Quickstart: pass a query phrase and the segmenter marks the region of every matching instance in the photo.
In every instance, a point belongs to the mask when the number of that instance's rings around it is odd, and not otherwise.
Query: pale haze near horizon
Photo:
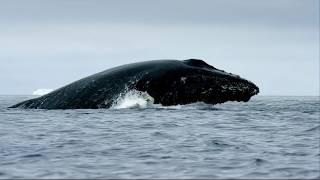
[[[202,59],[215,67],[238,75],[252,81],[260,87],[261,95],[319,95],[319,0],[275,0],[265,1],[245,0],[241,1],[233,0],[184,1],[180,0],[172,1],[165,0],[159,1],[150,1],[144,0],[130,1],[68,0],[44,1],[25,0],[27,1],[1,0],[0,5],[0,94],[29,94],[38,89],[56,89],[69,83],[84,77],[115,66],[134,62],[157,59],[184,59],[195,58]]]

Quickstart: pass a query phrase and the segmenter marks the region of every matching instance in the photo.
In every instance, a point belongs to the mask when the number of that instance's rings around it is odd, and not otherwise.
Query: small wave
[[[219,108],[217,108],[213,105],[211,104],[207,104],[203,102],[198,102],[189,104],[181,105],[175,105],[169,106],[155,105],[152,107],[159,109],[176,110],[219,110]]]
[[[38,89],[34,91],[33,91],[32,95],[41,96],[49,93],[53,91],[52,89]]]
[[[320,125],[318,125],[316,126],[311,128],[304,131],[304,132],[308,132],[319,131],[320,129]]]
[[[22,156],[24,158],[30,158],[41,157],[44,155],[40,154],[30,154]]]
[[[143,92],[135,90],[130,90],[125,93],[120,95],[115,102],[112,107],[114,109],[134,108],[139,108],[143,109],[146,108],[154,103],[154,99],[146,92]]]
[[[268,163],[268,161],[264,159],[260,158],[256,158],[254,159],[254,163],[256,166],[260,166],[264,164]]]

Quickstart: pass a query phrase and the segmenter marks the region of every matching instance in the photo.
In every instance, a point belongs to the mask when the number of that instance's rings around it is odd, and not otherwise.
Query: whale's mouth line
[[[220,110],[222,109],[218,106],[217,108],[217,104],[221,104],[219,103],[214,104],[208,103],[204,101],[197,101],[186,104],[180,104],[164,105],[160,103],[155,103],[154,98],[146,92],[135,90],[137,89],[128,89],[124,92],[120,93],[116,99],[114,101],[111,107],[110,107],[106,109],[115,110],[136,109],[136,110],[153,109],[174,110],[191,110],[189,109],[196,110]]]
[[[218,93],[212,93],[212,87],[200,93],[207,94],[201,99],[195,99],[187,103],[182,103],[184,102],[179,103],[169,104],[157,99],[151,95],[145,90],[141,91],[135,88],[134,84],[130,84],[130,85],[125,87],[124,90],[115,97],[111,105],[108,109],[133,109],[131,108],[138,109],[143,109],[153,107],[154,105],[158,105],[162,107],[169,107],[185,105],[189,104],[202,103],[213,106],[219,104],[229,101],[236,101],[240,102],[241,101],[246,102],[250,100],[252,94],[256,94],[260,91],[258,89],[254,89],[251,93],[244,94],[240,99],[237,95],[233,97],[229,94],[227,99],[225,99],[227,95],[222,92]],[[237,90],[237,87],[233,87],[234,90]],[[234,92],[234,96],[238,93]],[[171,97],[172,99],[176,97]],[[170,97],[165,97],[168,98]]]
[[[146,92],[135,90],[137,89],[129,89],[131,90],[127,90],[124,92],[119,94],[117,98],[114,101],[111,107],[106,109],[114,110],[129,109],[154,109],[175,110],[187,109],[208,110],[219,110],[219,108],[216,108],[213,104],[209,104],[202,101],[198,101],[187,104],[168,105],[164,105],[160,103],[156,103],[154,102],[154,98]]]

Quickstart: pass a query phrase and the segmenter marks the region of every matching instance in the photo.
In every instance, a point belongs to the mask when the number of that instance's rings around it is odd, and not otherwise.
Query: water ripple
[[[9,109],[5,107],[28,98],[24,96],[0,96],[0,178],[103,178],[188,178],[253,178],[257,179],[264,178],[272,179],[286,178],[307,179],[319,177],[320,162],[319,157],[320,105],[318,97],[256,97],[247,103],[230,102],[214,106],[201,103],[180,106],[164,107],[156,105],[144,108],[118,109],[76,110],[33,110]]]

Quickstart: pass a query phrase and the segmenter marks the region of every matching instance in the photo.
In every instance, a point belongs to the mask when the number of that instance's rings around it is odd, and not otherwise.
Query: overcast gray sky
[[[0,0],[0,94],[31,94],[35,90],[41,88],[48,88],[55,89],[86,76],[121,64],[156,59],[178,59],[199,58],[218,68],[237,74],[254,82],[261,88],[261,95],[319,95],[319,0],[192,0],[86,0],[19,0]]]

